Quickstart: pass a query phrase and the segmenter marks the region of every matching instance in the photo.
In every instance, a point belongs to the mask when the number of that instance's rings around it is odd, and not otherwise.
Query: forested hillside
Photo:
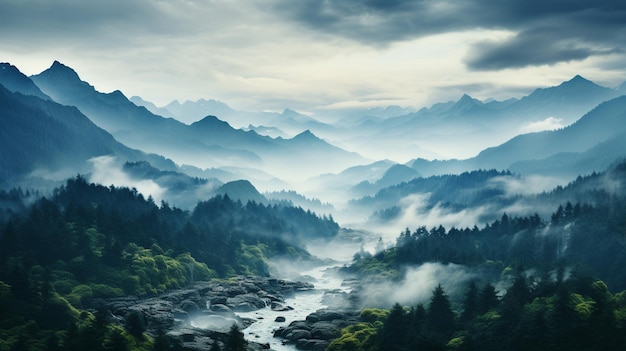
[[[395,247],[371,255],[363,252],[356,255],[353,264],[343,270],[356,274],[364,281],[376,281],[382,277],[400,280],[407,269],[429,262],[460,265],[467,268],[466,275],[473,277],[463,292],[448,296],[442,286],[437,287],[428,303],[405,307],[396,304],[390,311],[365,309],[361,316],[362,323],[344,329],[342,336],[331,345],[330,350],[534,350],[547,348],[553,350],[621,350],[626,343],[626,274],[623,269],[626,264],[626,190],[623,183],[626,173],[626,163],[621,163],[606,172],[578,178],[567,186],[538,196],[545,201],[567,198],[578,198],[587,200],[575,203],[567,202],[556,207],[550,218],[542,218],[538,214],[518,217],[502,214],[501,218],[480,228],[419,227],[412,231],[407,228],[398,238]]]
[[[82,310],[89,307],[91,299],[155,293],[184,286],[195,281],[242,274],[268,275],[267,258],[281,256],[293,259],[307,259],[311,256],[297,245],[308,238],[335,236],[339,226],[331,219],[297,208],[281,206],[266,206],[250,202],[243,204],[224,195],[199,203],[192,212],[183,211],[163,203],[159,206],[133,189],[108,187],[89,183],[79,176],[69,180],[49,198],[41,198],[28,205],[25,193],[18,190],[2,194],[4,198],[0,228],[0,323],[0,350],[27,349],[31,350],[68,349],[72,333],[88,330],[101,322],[101,347],[123,331],[118,327],[106,326],[105,322]],[[126,335],[129,343],[134,339]]]

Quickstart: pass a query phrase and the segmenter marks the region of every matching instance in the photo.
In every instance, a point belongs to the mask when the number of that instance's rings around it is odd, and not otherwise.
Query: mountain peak
[[[71,67],[67,66],[56,60],[55,60],[51,66],[48,70],[54,72],[58,73],[62,73],[69,76],[70,77],[79,79],[78,74]]]
[[[301,140],[305,141],[310,140],[319,140],[319,138],[308,129],[293,137],[295,138],[292,139],[297,140]]]
[[[226,122],[213,115],[209,115],[191,124],[192,128],[193,127],[204,129],[210,129],[217,130],[215,129],[226,130],[232,130],[233,128]]]
[[[570,85],[577,85],[575,86],[584,85],[593,85],[595,86],[596,84],[580,75],[577,75],[568,81],[562,83],[561,86]]]
[[[563,99],[568,99],[574,103],[582,104],[588,101],[592,106],[611,97],[611,94],[615,94],[609,88],[603,87],[577,74],[573,78],[558,85],[546,88],[538,88],[529,95],[521,99],[526,103],[535,104],[539,101],[560,101]]]
[[[82,87],[86,85],[91,86],[87,83],[82,81],[76,72],[71,68],[55,60],[50,67],[37,75],[31,76],[31,79],[45,91],[47,83],[55,82],[54,84],[65,86],[63,90],[71,90],[70,86],[78,86]]]
[[[25,95],[31,95],[39,97],[45,100],[50,100],[50,97],[45,94],[36,86],[32,80],[25,75],[16,67],[8,63],[0,63],[0,84],[10,91],[13,92],[18,92]]]
[[[483,105],[479,100],[473,98],[469,95],[467,94],[463,94],[463,95],[452,107],[450,111],[450,112],[455,113],[463,113],[467,112],[475,107]]]

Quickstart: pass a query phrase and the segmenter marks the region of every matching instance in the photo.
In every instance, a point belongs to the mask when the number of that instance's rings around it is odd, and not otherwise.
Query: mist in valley
[[[568,294],[581,323],[593,323],[592,307],[601,301],[600,289],[616,296],[625,288],[620,269],[624,259],[624,148],[626,99],[617,97],[618,91],[598,86],[578,76],[557,86],[536,90],[519,99],[482,101],[468,96],[418,109],[398,107],[312,111],[244,112],[212,99],[158,106],[136,96],[129,100],[120,92],[102,93],[79,77],[73,69],[56,61],[47,70],[30,78],[12,69],[13,75],[41,87],[41,97],[23,95],[24,90],[1,90],[7,124],[15,129],[3,146],[24,145],[10,157],[3,157],[2,185],[12,185],[0,194],[0,239],[4,245],[0,274],[19,290],[38,289],[50,278],[56,294],[74,308],[97,308],[90,304],[130,296],[157,296],[192,289],[189,300],[180,301],[174,324],[227,334],[232,324],[249,329],[248,340],[260,339],[278,349],[293,349],[293,335],[325,336],[324,347],[363,328],[373,335],[383,335],[395,312],[417,324],[428,322],[417,335],[437,343],[454,341],[452,331],[432,330],[434,309],[442,302],[450,317],[446,324],[468,341],[467,331],[490,318],[500,327],[533,317],[551,321],[559,299]],[[28,137],[21,116],[30,116],[35,137]],[[586,100],[569,92],[590,90],[601,92]],[[274,328],[287,341],[279,346],[268,330]],[[150,336],[160,331],[145,311]],[[46,250],[53,242],[68,242],[67,246]],[[20,274],[34,283],[19,281]],[[77,318],[68,313],[68,324]],[[201,281],[217,284],[207,288]],[[96,280],[85,273],[92,269]]]

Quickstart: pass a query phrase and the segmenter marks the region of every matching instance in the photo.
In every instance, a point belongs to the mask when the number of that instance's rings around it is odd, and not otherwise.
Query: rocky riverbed
[[[241,276],[230,279],[196,283],[192,286],[176,290],[152,297],[129,297],[106,300],[94,301],[94,308],[106,311],[110,316],[121,324],[125,324],[127,317],[132,313],[139,313],[148,333],[154,336],[163,332],[169,340],[187,350],[208,350],[215,341],[222,343],[226,334],[235,322],[243,330],[255,320],[238,317],[236,313],[268,308],[275,310],[287,310],[292,308],[284,303],[286,298],[300,292],[311,291],[314,287],[311,283],[252,276]],[[270,348],[267,344],[250,343],[250,347],[254,349]]]
[[[207,350],[217,341],[222,347],[227,334],[233,324],[237,324],[245,334],[247,327],[256,322],[255,318],[242,318],[237,314],[265,309],[279,312],[293,310],[284,300],[295,295],[310,292],[315,288],[312,283],[253,276],[241,276],[231,279],[206,282],[198,282],[191,286],[150,297],[129,297],[94,301],[94,309],[103,310],[119,323],[124,324],[131,313],[140,314],[147,332],[153,336],[164,335],[171,344],[175,344],[185,350]],[[302,350],[324,350],[331,340],[339,336],[340,329],[355,321],[355,314],[344,309],[337,308],[336,310],[321,310],[308,315],[305,320],[291,322],[288,326],[280,325],[282,321],[279,313],[273,335]],[[323,295],[327,306],[332,306],[336,300],[343,300],[343,293],[336,291],[328,291]],[[249,348],[257,350],[270,349],[269,343],[249,342]]]

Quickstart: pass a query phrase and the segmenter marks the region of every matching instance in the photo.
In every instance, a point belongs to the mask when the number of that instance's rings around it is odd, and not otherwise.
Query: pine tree
[[[379,351],[393,351],[406,349],[407,344],[407,336],[410,334],[408,329],[409,325],[407,315],[404,310],[404,309],[400,304],[396,303],[392,308],[382,328],[378,334],[377,341]]]
[[[448,297],[445,293],[441,285],[439,285],[434,289],[430,304],[427,310],[427,327],[435,337],[441,337],[443,341],[447,341],[454,331],[454,323],[455,315],[451,307]]]
[[[478,305],[478,289],[476,285],[475,281],[472,280],[467,290],[463,304],[463,311],[460,317],[462,322],[465,323],[469,321],[475,317],[477,313]]]

